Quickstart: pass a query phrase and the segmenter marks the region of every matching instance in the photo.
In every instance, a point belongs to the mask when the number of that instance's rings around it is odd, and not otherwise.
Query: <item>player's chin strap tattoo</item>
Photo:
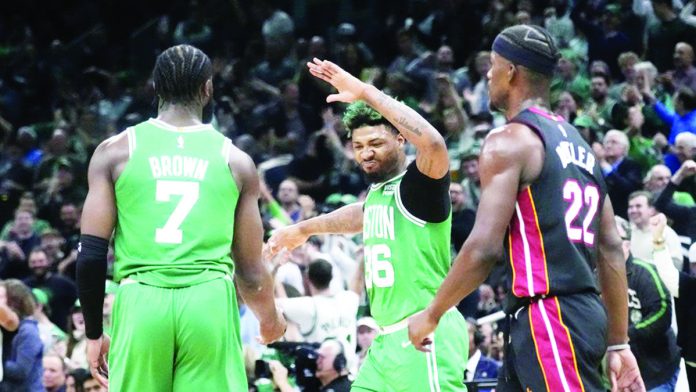
[[[79,300],[81,305],[85,323],[86,335],[88,339],[97,339],[103,334],[103,307],[107,266],[107,254],[109,241],[99,237],[83,234],[80,239],[78,247],[78,254],[76,262],[76,274]]]

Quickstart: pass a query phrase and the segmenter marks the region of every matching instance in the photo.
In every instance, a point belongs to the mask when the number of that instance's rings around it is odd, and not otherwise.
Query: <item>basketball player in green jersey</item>
[[[285,322],[274,306],[272,278],[261,261],[262,229],[258,207],[259,185],[255,166],[249,157],[209,125],[202,123],[202,114],[212,95],[212,64],[203,52],[191,46],[179,45],[166,50],[157,59],[153,73],[154,88],[159,100],[158,117],[141,123],[101,143],[92,157],[88,173],[89,189],[82,216],[82,233],[77,264],[77,282],[86,325],[88,363],[95,378],[115,391],[247,391],[239,328],[239,315],[235,295],[236,287],[260,321],[262,342],[271,342],[284,334]],[[112,341],[102,333],[102,310],[108,243],[113,231],[115,246],[114,278],[120,282],[113,309]]]
[[[427,354],[415,350],[407,339],[407,318],[423,309],[434,296],[450,267],[451,203],[449,197],[449,160],[445,143],[441,135],[416,112],[370,85],[364,83],[332,63],[316,59],[307,65],[313,75],[333,85],[339,92],[327,97],[327,102],[353,102],[344,113],[344,122],[350,131],[355,158],[372,184],[365,202],[349,205],[330,213],[276,231],[268,241],[266,250],[271,256],[283,249],[293,249],[306,241],[310,235],[329,233],[363,233],[365,260],[365,281],[372,315],[380,327],[380,333],[374,341],[352,387],[352,391],[462,391],[468,348],[467,326],[462,316],[455,310],[447,313],[434,335],[431,351]],[[417,150],[416,161],[407,166],[404,145],[407,141],[413,143]]]

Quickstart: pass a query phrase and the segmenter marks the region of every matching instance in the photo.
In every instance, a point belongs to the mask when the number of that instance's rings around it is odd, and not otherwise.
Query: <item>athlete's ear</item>
[[[402,134],[400,133],[399,132],[396,136],[397,143],[399,144],[399,147],[403,147],[406,141],[406,140]]]
[[[203,102],[203,106],[207,105],[212,98],[213,96],[213,85],[212,78],[207,80],[204,84],[201,89],[201,97]]]
[[[512,63],[510,63],[508,67],[509,67],[508,72],[508,83],[513,79],[518,71],[516,65]]]

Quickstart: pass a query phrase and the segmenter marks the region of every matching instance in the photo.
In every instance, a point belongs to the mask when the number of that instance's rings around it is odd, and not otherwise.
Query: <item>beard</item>
[[[371,172],[367,172],[361,168],[365,177],[369,183],[379,183],[384,182],[388,180],[398,174],[399,168],[399,161],[398,154],[385,159],[380,162],[381,166],[376,170]]]

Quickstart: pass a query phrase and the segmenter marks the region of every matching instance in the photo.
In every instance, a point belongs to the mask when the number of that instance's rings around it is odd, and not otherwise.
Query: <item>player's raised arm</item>
[[[105,387],[108,383],[105,376],[108,372],[106,360],[109,345],[108,338],[103,338],[103,305],[107,265],[108,245],[116,222],[116,207],[113,184],[110,151],[120,139],[116,137],[102,142],[95,151],[89,164],[88,175],[89,190],[83,208],[81,223],[81,235],[76,264],[78,294],[84,316],[86,335],[88,339],[87,350],[87,357],[91,373]]]
[[[292,250],[306,242],[310,236],[322,234],[354,234],[362,231],[363,219],[363,202],[357,202],[340,208],[327,214],[321,215],[298,223],[293,225],[277,229],[269,239],[264,249],[265,257],[269,258],[274,256],[283,249]]]
[[[263,238],[263,231],[258,204],[260,189],[258,176],[253,161],[247,155],[233,147],[235,150],[231,155],[235,157],[231,163],[240,189],[240,193],[235,212],[235,223],[232,247],[232,253],[236,268],[235,272],[237,285],[244,300],[260,321],[261,339],[264,344],[272,342],[281,337],[285,331],[286,323],[281,313],[277,310],[274,298],[274,290],[273,278],[264,264],[261,257]]]
[[[444,139],[434,127],[415,111],[406,105],[385,94],[373,86],[363,82],[330,61],[315,59],[307,65],[313,75],[331,84],[338,90],[338,94],[333,94],[327,97],[327,102],[339,101],[344,102],[352,102],[356,100],[363,100],[376,110],[392,123],[406,139],[417,148],[416,164],[420,172],[431,178],[440,179],[449,171],[449,159]]]

